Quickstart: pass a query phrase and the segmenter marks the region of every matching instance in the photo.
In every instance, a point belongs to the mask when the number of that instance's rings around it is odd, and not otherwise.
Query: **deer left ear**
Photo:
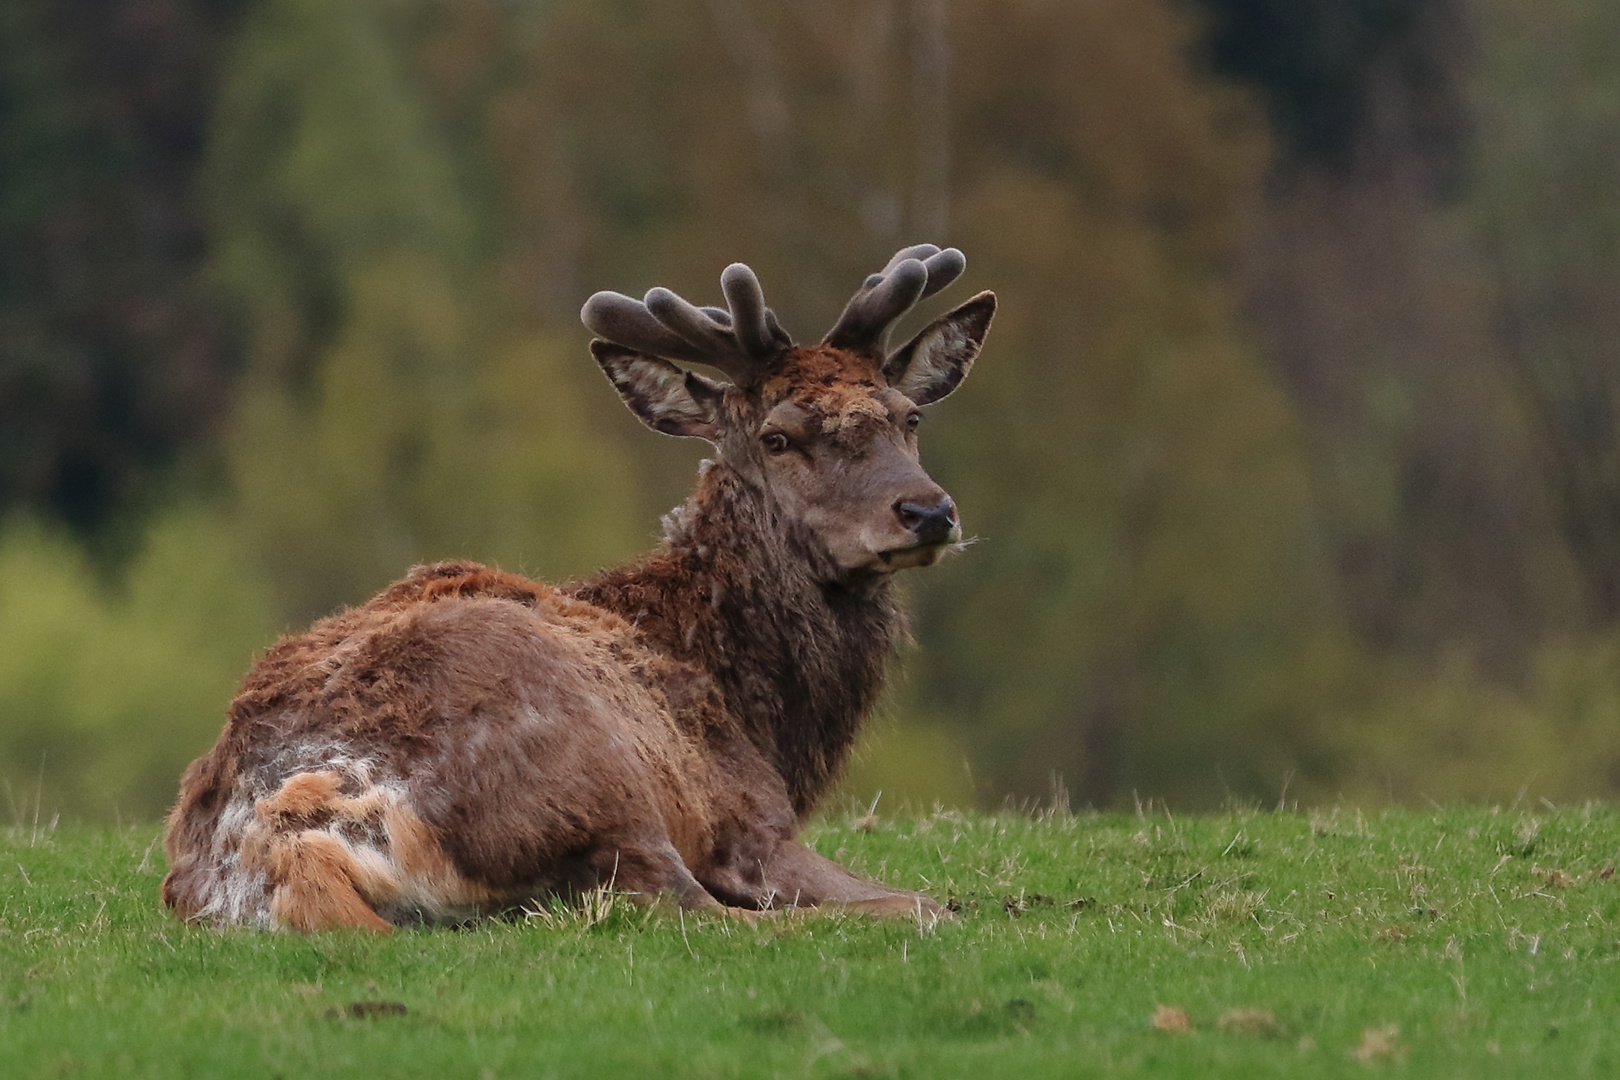
[[[693,372],[684,371],[674,364],[601,339],[591,341],[591,353],[632,412],[646,425],[657,431],[672,435],[699,437],[714,442],[719,438],[721,404],[726,385]]]
[[[967,375],[980,351],[996,307],[995,295],[987,290],[935,321],[885,361],[882,371],[890,385],[918,405],[925,405],[948,396]]]

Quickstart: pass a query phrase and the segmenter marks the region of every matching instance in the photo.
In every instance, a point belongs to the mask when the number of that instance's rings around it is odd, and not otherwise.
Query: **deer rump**
[[[928,564],[961,537],[954,505],[916,463],[917,407],[948,393],[967,372],[986,332],[994,298],[983,293],[886,356],[887,327],[920,297],[961,273],[961,254],[921,245],[904,251],[867,282],[821,345],[795,348],[765,305],[751,271],[737,263],[721,278],[731,310],[697,309],[658,289],[644,303],[601,293],[585,309],[596,358],[635,413],[656,430],[705,437],[720,451],[689,501],[666,519],[665,545],[640,562],[561,589],[470,562],[421,566],[370,601],[279,641],[247,676],[216,745],[189,767],[167,824],[164,900],[181,918],[305,931],[457,922],[606,884],[640,899],[722,911],[836,904],[876,914],[939,914],[933,898],[858,877],[795,839],[805,817],[839,774],[905,623],[888,589],[893,569]],[[674,360],[717,366],[733,380],[723,383],[675,367]]]

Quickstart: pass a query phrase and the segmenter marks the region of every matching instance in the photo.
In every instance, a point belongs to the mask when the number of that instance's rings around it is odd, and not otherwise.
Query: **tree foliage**
[[[1497,32],[1489,36],[1474,94],[1481,125],[1471,209],[1476,214],[1492,285],[1491,305],[1499,339],[1538,438],[1545,485],[1580,575],[1586,617],[1604,629],[1620,625],[1620,334],[1620,204],[1614,196],[1614,178],[1620,166],[1620,71],[1611,59],[1620,43],[1620,14],[1607,5],[1580,0],[1535,4],[1496,0],[1483,6]]]
[[[94,25],[73,5],[14,6],[1,16],[0,325],[0,505],[118,530],[139,491],[156,509],[122,573],[85,565],[56,530],[15,512],[0,537],[0,774],[83,812],[156,811],[183,759],[204,746],[237,674],[274,632],[366,595],[416,560],[465,555],[552,577],[586,573],[646,547],[704,451],[642,430],[592,370],[576,311],[590,291],[665,286],[711,301],[722,265],[747,260],[800,340],[817,339],[861,279],[901,244],[927,239],[967,250],[968,291],[994,287],[1002,303],[984,362],[928,426],[925,460],[963,507],[972,548],[911,583],[920,646],[854,786],[968,800],[1043,793],[1058,772],[1078,802],[1119,803],[1135,792],[1196,805],[1236,795],[1511,795],[1529,778],[1553,796],[1612,791],[1620,768],[1613,732],[1613,428],[1611,163],[1615,18],[1590,0],[1492,0],[1478,9],[1479,62],[1448,36],[1470,10],[1445,0],[1360,0],[1349,4],[1150,0],[556,0],[537,6],[482,0],[195,0],[156,8],[172,49],[118,65],[117,19]]]
[[[481,198],[486,162],[462,157],[464,135],[433,99],[413,55],[412,9],[380,3],[333,5],[308,0],[265,2],[244,30],[224,89],[206,179],[221,286],[241,308],[249,350],[230,445],[230,464],[244,536],[274,577],[289,618],[303,619],[363,597],[415,560],[471,554],[553,573],[578,570],[625,547],[627,497],[615,445],[593,435],[577,402],[586,367],[532,321],[505,312],[488,238],[502,225],[498,207]]]
[[[1341,168],[1352,165],[1376,133],[1391,98],[1406,114],[1400,152],[1424,156],[1448,174],[1466,137],[1467,117],[1451,56],[1470,26],[1457,0],[1198,0],[1211,21],[1201,50],[1215,70],[1260,88],[1290,163]]]
[[[8,3],[0,14],[0,513],[22,507],[66,524],[110,553],[127,546],[122,520],[149,502],[175,458],[217,433],[229,382],[232,337],[199,279],[206,240],[190,187],[201,153],[218,56],[240,6],[233,0],[196,0],[158,5],[109,0],[97,3]]]

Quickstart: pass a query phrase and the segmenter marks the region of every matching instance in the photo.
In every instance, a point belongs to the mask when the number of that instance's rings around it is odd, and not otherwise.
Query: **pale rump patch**
[[[250,923],[269,927],[267,884],[263,871],[246,869],[241,864],[240,844],[244,834],[254,820],[252,799],[238,785],[215,824],[205,855],[190,855],[182,858],[195,869],[192,887],[173,896],[176,910],[182,917],[193,920],[215,920],[226,923]]]
[[[396,923],[462,921],[487,909],[497,899],[487,890],[467,882],[455,870],[430,829],[411,808],[400,790],[386,784],[371,785],[353,796],[344,794],[345,775],[331,769],[294,774],[273,794],[253,801],[252,818],[239,833],[235,866],[223,867],[215,880],[216,899],[222,900],[235,891],[252,903],[208,903],[196,914],[308,932],[349,927],[388,933]]]

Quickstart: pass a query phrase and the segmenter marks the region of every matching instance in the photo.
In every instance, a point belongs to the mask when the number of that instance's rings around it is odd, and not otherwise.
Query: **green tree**
[[[48,823],[54,814],[152,821],[172,802],[180,771],[218,733],[225,705],[255,651],[265,647],[276,626],[269,585],[239,550],[232,525],[213,510],[190,508],[157,514],[117,587],[109,587],[69,537],[17,520],[0,537],[0,785],[12,823]]]
[[[1492,284],[1493,318],[1527,412],[1534,420],[1545,484],[1580,576],[1587,619],[1604,630],[1620,625],[1620,341],[1615,334],[1615,312],[1620,309],[1620,203],[1613,184],[1620,160],[1620,12],[1603,3],[1575,0],[1536,4],[1493,0],[1480,6],[1482,54],[1473,88],[1479,124],[1470,209],[1479,230]]]
[[[503,305],[491,237],[503,226],[497,207],[480,198],[482,161],[460,157],[456,134],[420,69],[423,5],[268,0],[243,30],[225,85],[206,177],[221,284],[242,308],[250,349],[229,453],[243,533],[277,583],[285,612],[298,620],[363,597],[417,560],[471,555],[553,573],[580,570],[626,546],[624,475],[612,442],[595,437],[575,404],[589,360],[563,356],[555,341]]]
[[[158,5],[112,0],[94,4],[51,2],[8,4],[0,12],[0,517],[13,510],[35,512],[67,526],[110,563],[130,550],[140,514],[172,478],[172,466],[214,438],[228,402],[231,329],[202,286],[205,229],[190,195],[215,82],[214,58],[237,18],[237,0],[184,0]]]

